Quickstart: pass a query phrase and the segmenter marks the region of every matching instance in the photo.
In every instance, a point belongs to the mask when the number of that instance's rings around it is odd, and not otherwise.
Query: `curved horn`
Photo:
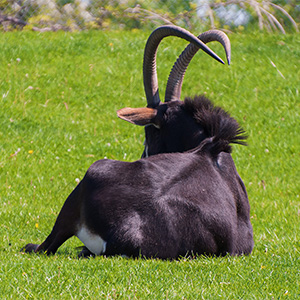
[[[198,47],[191,43],[185,49],[178,58],[173,66],[170,74],[168,79],[165,96],[165,102],[175,100],[179,100],[181,95],[181,89],[184,76],[187,68],[190,62],[199,49]],[[230,41],[228,37],[224,32],[217,30],[210,30],[203,33],[197,37],[205,44],[213,41],[217,41],[221,43],[225,50],[227,61],[230,65],[231,53],[231,48]]]
[[[147,106],[153,108],[157,106],[160,102],[159,94],[158,89],[158,84],[156,66],[156,54],[158,46],[162,39],[169,36],[176,36],[184,39],[196,45],[197,49],[201,49],[208,54],[218,61],[224,64],[223,60],[219,57],[199,39],[188,31],[177,26],[171,25],[166,25],[158,28],[152,32],[148,39],[145,47],[143,67],[144,88],[145,90],[147,101]]]

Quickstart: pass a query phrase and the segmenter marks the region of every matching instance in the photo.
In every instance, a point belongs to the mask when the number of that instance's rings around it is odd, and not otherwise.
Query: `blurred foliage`
[[[236,20],[242,12],[248,17],[247,25],[254,25],[258,24],[260,30],[266,29],[269,32],[278,30],[285,34],[285,28],[292,29],[298,32],[297,20],[299,22],[299,18],[300,6],[296,4],[296,0],[292,0],[290,1],[286,0],[281,3],[276,3],[276,1],[260,0],[229,0],[225,1],[219,0],[214,1],[202,0],[202,7],[206,5],[206,10],[204,17],[208,18],[213,28],[218,27],[230,26],[231,28],[239,24],[235,24]],[[226,15],[231,15],[231,20],[226,19]],[[220,13],[222,10],[223,14]]]
[[[283,33],[287,30],[298,30],[298,24],[300,20],[300,6],[296,0],[219,0],[197,0],[193,1],[183,0],[164,0],[160,1],[140,0],[41,0],[20,0],[16,1],[6,0],[0,0],[0,29],[7,31],[15,29],[26,29],[44,31],[66,30],[70,31],[90,29],[125,29],[129,30],[136,29],[144,29],[151,30],[159,25],[168,24],[174,24],[192,30],[205,30],[209,28],[222,28],[232,30],[242,30],[246,27],[258,27],[262,30],[275,31],[279,30]],[[239,24],[236,21],[237,17],[244,13],[244,22]]]

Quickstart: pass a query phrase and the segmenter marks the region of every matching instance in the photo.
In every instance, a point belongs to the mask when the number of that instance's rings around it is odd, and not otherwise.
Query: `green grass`
[[[108,158],[131,161],[139,158],[142,152],[143,130],[116,118],[116,110],[126,106],[136,107],[145,106],[142,78],[142,62],[144,46],[149,33],[139,32],[111,32],[49,33],[16,32],[0,34],[0,199],[0,282],[1,298],[21,298],[68,299],[72,298],[111,299],[165,299],[294,299],[300,296],[299,272],[300,266],[299,135],[299,121],[300,35],[235,34],[230,36],[232,44],[232,64],[229,68],[215,62],[203,53],[198,53],[190,65],[183,86],[183,96],[205,92],[214,102],[229,111],[240,123],[249,135],[249,147],[235,146],[233,155],[237,168],[247,187],[251,206],[251,217],[254,230],[255,247],[253,253],[248,257],[200,258],[192,260],[169,261],[115,258],[77,259],[77,247],[82,244],[75,237],[67,241],[54,256],[20,254],[19,249],[29,242],[41,243],[49,233],[62,204],[90,165],[97,159]],[[162,98],[171,66],[186,43],[174,38],[167,38],[160,47],[158,57],[158,72]],[[222,49],[217,45],[210,46],[224,58]]]

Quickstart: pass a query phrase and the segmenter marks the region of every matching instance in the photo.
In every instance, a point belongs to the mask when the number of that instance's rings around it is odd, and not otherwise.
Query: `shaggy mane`
[[[193,98],[186,97],[183,104],[186,111],[192,114],[197,123],[198,123],[202,126],[207,137],[201,144],[203,149],[209,150],[213,156],[218,155],[222,151],[230,153],[232,149],[230,144],[234,143],[236,144],[247,145],[245,141],[247,137],[245,133],[236,120],[220,107],[214,106],[212,102],[204,96],[196,96]]]

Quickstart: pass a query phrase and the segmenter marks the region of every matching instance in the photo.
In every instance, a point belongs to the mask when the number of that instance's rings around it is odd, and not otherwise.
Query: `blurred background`
[[[0,31],[6,31],[19,30],[52,31],[62,30],[67,31],[75,31],[92,29],[109,30],[131,30],[140,29],[151,30],[159,25],[168,24],[178,25],[190,30],[202,31],[211,28],[221,28],[232,31],[238,31],[258,29],[272,32],[279,31],[283,33],[291,31],[297,31],[300,20],[300,4],[299,0],[201,0],[190,1],[186,0],[165,0],[161,1],[143,0],[138,1],[134,0],[22,0],[15,1],[7,0],[0,0]]]

